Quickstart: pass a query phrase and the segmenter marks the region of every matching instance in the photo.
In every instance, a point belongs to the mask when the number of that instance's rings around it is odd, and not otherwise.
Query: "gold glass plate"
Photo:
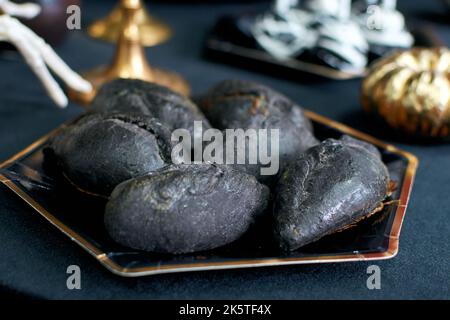
[[[394,257],[398,253],[400,230],[405,214],[418,162],[415,156],[344,125],[309,111],[305,114],[312,120],[316,134],[321,139],[332,137],[337,138],[344,133],[373,144],[378,147],[389,170],[391,177],[398,185],[392,196],[393,203],[385,207],[383,211],[372,216],[350,229],[326,237],[312,244],[290,253],[280,253],[265,234],[270,231],[263,222],[256,225],[238,241],[218,249],[187,255],[165,255],[142,252],[116,244],[108,235],[103,225],[103,214],[104,200],[80,193],[56,177],[51,168],[47,168],[42,151],[50,137],[56,134],[61,127],[41,138],[19,153],[0,165],[0,181],[13,191],[53,225],[93,256],[109,270],[118,275],[130,277],[175,272],[288,265],[356,261],[380,260]]]

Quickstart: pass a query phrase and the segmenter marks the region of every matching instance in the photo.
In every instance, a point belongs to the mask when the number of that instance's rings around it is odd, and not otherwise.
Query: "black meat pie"
[[[139,113],[151,116],[158,119],[171,130],[180,129],[187,129],[193,134],[194,121],[201,121],[204,129],[210,128],[210,124],[195,104],[187,98],[173,91],[168,88],[157,84],[135,79],[116,79],[102,86],[92,103],[89,111],[98,112],[112,111],[126,113]]]
[[[328,139],[318,145],[311,148],[285,168],[278,182],[274,210],[275,224],[275,235],[283,249],[294,250],[354,223],[373,212],[380,206],[388,194],[389,178],[388,170],[381,160],[380,154],[376,148],[368,143],[345,136],[339,140]]]
[[[170,163],[171,144],[170,139],[170,131],[157,120],[148,116],[113,113],[97,113],[84,115],[64,129],[55,137],[51,141],[45,151],[49,159],[53,159],[57,166],[68,180],[82,191],[99,195],[108,196],[117,184],[125,180],[142,175],[160,168]]]
[[[196,165],[172,165],[144,176],[121,183],[114,190],[106,207],[104,220],[107,230],[113,239],[123,245],[134,248],[154,252],[179,254],[212,249],[230,243],[243,235],[258,215],[266,208],[269,195],[269,190],[252,176],[222,165],[200,164]]]
[[[280,166],[282,167],[310,147],[320,142],[313,135],[311,121],[304,116],[303,110],[292,101],[283,95],[263,85],[249,81],[231,80],[226,80],[214,86],[199,100],[199,106],[213,126],[221,130],[230,129],[279,129],[279,152]],[[250,172],[254,170],[248,168],[244,171]]]

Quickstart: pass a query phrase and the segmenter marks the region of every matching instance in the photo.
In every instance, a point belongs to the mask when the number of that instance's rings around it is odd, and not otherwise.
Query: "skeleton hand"
[[[52,76],[46,65],[68,85],[75,90],[82,92],[90,92],[92,88],[91,84],[85,80],[71,69],[54,51],[45,41],[16,19],[6,15],[0,15],[0,41],[6,41],[11,43],[17,48],[33,71],[42,82],[48,94],[60,108],[68,105],[68,100],[64,93]],[[0,8],[6,12],[5,5],[9,6],[12,4],[7,1],[0,0]],[[18,11],[22,14],[26,11],[32,11],[27,7],[20,6]]]
[[[13,16],[30,19],[33,18],[39,14],[41,10],[40,6],[34,3],[16,4],[8,0],[0,0],[0,13],[1,11],[8,15]]]

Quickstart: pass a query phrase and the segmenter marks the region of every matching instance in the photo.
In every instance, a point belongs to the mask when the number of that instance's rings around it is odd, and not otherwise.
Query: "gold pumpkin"
[[[404,130],[409,133],[418,133],[423,136],[440,137],[448,136],[450,132],[450,49],[442,47],[443,48],[415,48],[406,51],[396,52],[375,62],[369,69],[368,74],[362,82],[362,105],[366,111],[375,113],[382,117],[391,127]]]

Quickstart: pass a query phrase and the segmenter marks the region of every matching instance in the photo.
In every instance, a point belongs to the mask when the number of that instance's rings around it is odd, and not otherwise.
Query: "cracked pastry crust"
[[[179,254],[207,250],[225,245],[241,237],[253,222],[266,208],[269,196],[269,190],[252,176],[222,165],[201,164],[197,165],[172,165],[144,176],[121,183],[115,188],[106,207],[104,219],[106,228],[113,239],[119,243],[137,249],[154,252]]]
[[[156,170],[170,163],[170,154],[171,150],[170,131],[157,120],[148,116],[140,115],[113,113],[97,113],[83,115],[67,127],[63,129],[61,133],[52,139],[45,151],[47,160],[55,162],[57,167],[70,182],[80,190],[95,195],[108,196],[115,186],[125,180]]]

